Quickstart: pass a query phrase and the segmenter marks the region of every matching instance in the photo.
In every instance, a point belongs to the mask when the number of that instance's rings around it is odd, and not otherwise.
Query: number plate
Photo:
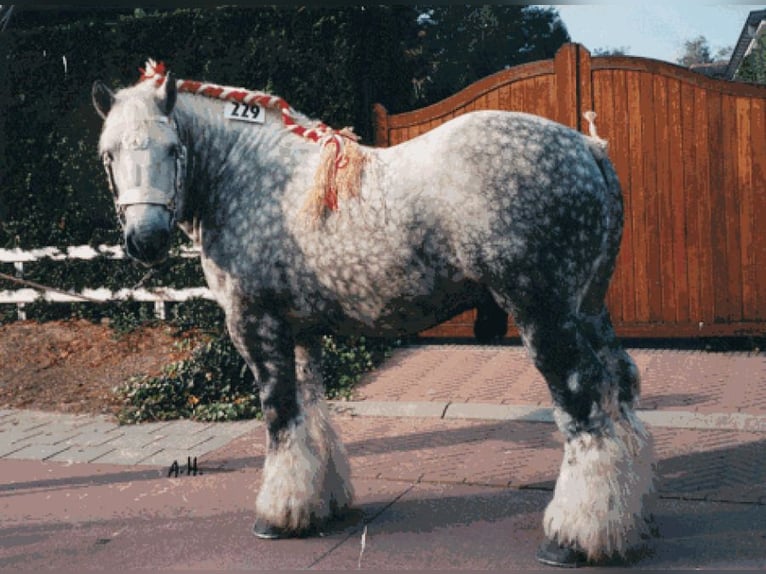
[[[260,124],[264,124],[266,112],[264,108],[255,104],[248,105],[246,104],[235,102],[226,102],[224,109],[224,118],[231,120],[243,121]]]

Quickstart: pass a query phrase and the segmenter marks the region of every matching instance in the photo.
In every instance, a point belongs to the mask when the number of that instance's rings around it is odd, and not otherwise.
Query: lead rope
[[[16,277],[0,272],[0,279],[29,287],[42,292],[52,292],[68,296],[85,302],[96,303],[100,304],[104,302],[100,300],[83,295],[66,291],[34,282],[29,280]]]

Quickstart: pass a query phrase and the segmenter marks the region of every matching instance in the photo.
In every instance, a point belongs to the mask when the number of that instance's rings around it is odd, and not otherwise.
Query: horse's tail
[[[623,229],[624,215],[623,197],[622,190],[616,171],[608,155],[608,142],[598,136],[594,122],[596,115],[592,110],[583,114],[589,125],[589,135],[583,135],[583,139],[594,158],[606,185],[605,206],[605,214],[607,218],[607,232],[603,254],[606,258],[602,261],[608,268],[605,277],[607,281],[613,272],[616,258],[619,252]]]
[[[582,116],[589,122],[589,135],[583,137],[600,170],[606,185],[606,189],[608,205],[609,225],[610,235],[614,235],[614,243],[619,245],[621,238],[623,223],[623,198],[621,186],[616,172],[608,154],[608,141],[599,137],[595,125],[596,112],[587,110]]]

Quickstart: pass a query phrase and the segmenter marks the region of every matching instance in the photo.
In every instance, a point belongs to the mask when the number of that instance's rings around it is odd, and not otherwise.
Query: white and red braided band
[[[179,79],[176,83],[178,91],[195,94],[226,101],[232,101],[249,105],[255,104],[270,109],[275,109],[280,112],[285,128],[299,136],[315,142],[326,143],[333,140],[338,144],[342,138],[357,140],[358,138],[350,128],[335,130],[320,122],[310,127],[299,124],[296,120],[295,112],[284,99],[263,92],[196,81]],[[138,68],[141,73],[140,81],[153,81],[159,86],[166,80],[166,68],[163,62],[157,62],[148,58],[145,68]]]

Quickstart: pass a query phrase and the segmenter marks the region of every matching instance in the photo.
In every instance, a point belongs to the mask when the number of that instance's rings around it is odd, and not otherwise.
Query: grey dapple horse
[[[467,113],[419,137],[384,150],[356,146],[365,159],[357,192],[313,221],[306,217],[306,199],[321,167],[322,146],[285,129],[285,114],[299,123],[308,120],[290,110],[260,107],[261,124],[226,119],[219,89],[218,99],[179,91],[182,82],[158,72],[134,86],[114,93],[98,81],[93,86],[94,105],[105,121],[99,145],[122,224],[127,253],[149,266],[165,259],[175,223],[199,246],[206,281],[225,312],[230,336],[256,377],[266,423],[268,447],[256,509],[255,534],[264,539],[303,535],[342,512],[353,501],[347,457],[325,411],[320,370],[320,335],[326,332],[395,335],[418,332],[467,309],[479,307],[477,335],[486,338],[505,334],[505,313],[512,314],[530,356],[547,381],[556,409],[556,423],[567,441],[554,496],[544,513],[545,538],[537,558],[551,565],[572,565],[624,554],[649,532],[645,500],[653,491],[653,455],[650,436],[633,411],[640,387],[635,365],[616,340],[604,301],[622,234],[622,193],[603,141],[529,114],[492,111]]]

